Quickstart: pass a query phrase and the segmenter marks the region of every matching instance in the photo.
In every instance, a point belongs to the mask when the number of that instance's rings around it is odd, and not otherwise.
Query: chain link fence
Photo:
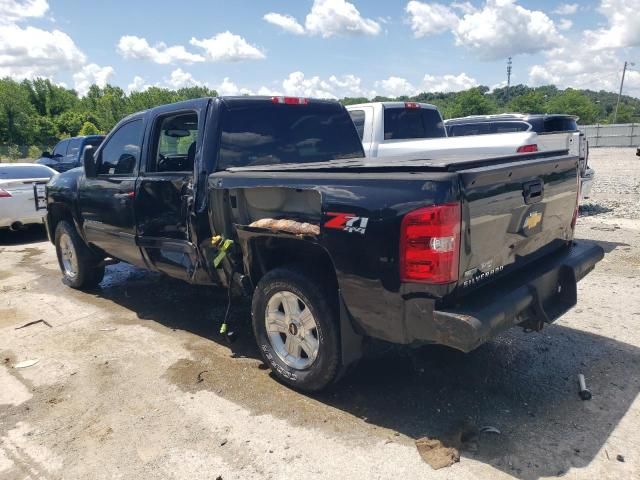
[[[635,147],[640,146],[640,123],[632,123],[630,124],[600,124],[579,126],[580,130],[584,133],[587,138],[589,143],[589,147]]]

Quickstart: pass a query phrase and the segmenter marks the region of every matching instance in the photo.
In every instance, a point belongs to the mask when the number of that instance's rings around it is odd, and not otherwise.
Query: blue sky
[[[600,0],[583,2],[508,0],[483,0],[449,2],[337,0],[236,0],[232,2],[210,0],[77,2],[49,0],[0,0],[0,75],[21,78],[44,76],[84,92],[91,83],[118,85],[129,91],[156,85],[174,88],[203,83],[225,94],[250,93],[280,93],[313,96],[397,95],[439,90],[454,91],[480,84],[492,87],[504,83],[506,56],[513,56],[513,82],[534,85],[553,83],[566,87],[616,90],[625,59],[639,64],[628,72],[626,92],[640,97],[640,5],[640,0]]]

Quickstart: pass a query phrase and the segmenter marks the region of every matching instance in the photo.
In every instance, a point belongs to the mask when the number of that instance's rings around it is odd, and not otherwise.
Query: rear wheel
[[[63,220],[57,224],[55,234],[55,243],[56,251],[60,268],[63,275],[63,282],[72,288],[81,289],[86,289],[95,287],[102,281],[104,274],[104,265],[101,264],[101,259],[92,253],[78,234],[74,226],[67,221]]]
[[[315,282],[300,270],[287,268],[278,268],[265,275],[258,284],[254,293],[252,305],[252,319],[254,333],[263,358],[277,378],[287,384],[304,391],[319,391],[336,379],[340,360],[337,316],[329,298]]]

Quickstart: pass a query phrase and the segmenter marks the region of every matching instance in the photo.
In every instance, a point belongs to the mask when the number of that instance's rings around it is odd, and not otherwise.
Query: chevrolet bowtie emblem
[[[528,229],[532,229],[539,225],[542,219],[542,213],[538,212],[531,212],[525,220],[524,225],[524,227]]]

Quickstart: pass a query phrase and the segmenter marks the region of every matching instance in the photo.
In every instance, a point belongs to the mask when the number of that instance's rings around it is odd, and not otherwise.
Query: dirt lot
[[[0,237],[0,479],[150,478],[254,479],[273,478],[397,478],[534,479],[559,476],[573,479],[640,478],[640,240],[640,161],[631,149],[593,149],[591,163],[597,172],[597,184],[580,220],[576,237],[598,241],[607,251],[605,260],[579,285],[579,305],[540,334],[512,330],[468,355],[436,348],[425,348],[412,357],[407,350],[395,349],[363,362],[353,375],[328,392],[312,396],[301,395],[275,382],[264,368],[248,333],[230,347],[215,334],[225,306],[225,293],[200,288],[121,265],[110,267],[101,288],[92,293],[76,292],[62,285],[53,249],[40,230]],[[440,437],[463,424],[496,427],[501,433],[484,433],[464,446],[459,464],[436,471],[422,461],[413,442],[422,436]],[[576,374],[584,373],[594,398],[589,402],[578,399]],[[247,306],[239,306],[233,314],[240,321],[248,320]],[[14,368],[24,360],[39,360],[29,368]],[[15,328],[40,318],[48,321],[23,328]]]

